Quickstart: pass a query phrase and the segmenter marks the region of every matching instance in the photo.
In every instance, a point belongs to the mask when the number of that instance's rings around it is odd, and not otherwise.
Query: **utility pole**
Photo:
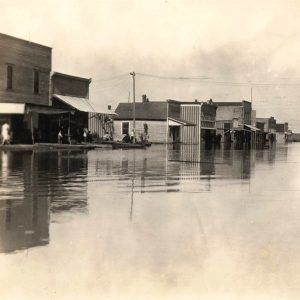
[[[135,72],[131,72],[130,75],[132,75],[133,83],[133,143],[135,143],[135,142],[136,138],[135,140],[136,135],[135,130]]]

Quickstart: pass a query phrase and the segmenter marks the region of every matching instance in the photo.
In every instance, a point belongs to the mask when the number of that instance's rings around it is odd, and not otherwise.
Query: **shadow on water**
[[[81,153],[60,151],[56,152],[43,152],[23,151],[9,152],[0,151],[1,167],[0,171],[1,177],[0,216],[0,252],[11,252],[32,247],[49,244],[49,225],[51,217],[51,213],[56,214],[64,211],[73,210],[84,212],[87,206],[87,184],[86,180],[87,168],[87,159],[86,154]]]

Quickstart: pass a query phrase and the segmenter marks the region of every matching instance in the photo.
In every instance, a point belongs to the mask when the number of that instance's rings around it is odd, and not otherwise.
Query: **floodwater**
[[[0,299],[10,299],[156,299],[300,299],[300,144],[295,143],[262,150],[199,150],[197,146],[182,146],[176,149],[162,145],[153,146],[145,150],[46,151],[0,151]]]

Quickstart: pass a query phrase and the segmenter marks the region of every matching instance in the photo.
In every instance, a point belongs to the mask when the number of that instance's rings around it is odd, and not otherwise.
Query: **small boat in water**
[[[111,145],[112,145],[112,149],[144,149],[146,148],[146,144],[142,143],[133,143],[117,142],[112,142]]]

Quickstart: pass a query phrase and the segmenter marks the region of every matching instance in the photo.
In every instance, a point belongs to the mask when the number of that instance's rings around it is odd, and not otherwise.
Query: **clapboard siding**
[[[9,102],[28,103],[48,105],[49,103],[49,89],[51,66],[51,60],[52,50],[51,48],[27,41],[12,37],[0,34],[0,102]],[[7,90],[7,65],[9,64],[13,66],[13,87],[11,90]],[[39,93],[34,95],[33,87],[34,70],[39,70]]]
[[[137,121],[135,122],[136,130],[136,135],[137,139],[139,139],[139,135],[144,132],[144,123],[147,123],[148,127],[148,132],[149,140],[153,143],[166,143],[167,133],[167,122],[165,121],[150,121],[146,120],[148,121]],[[115,120],[114,123],[114,140],[122,140],[123,137],[122,132],[122,122],[129,122],[129,133],[131,132],[133,127],[133,123],[132,120],[122,120],[124,121]]]

